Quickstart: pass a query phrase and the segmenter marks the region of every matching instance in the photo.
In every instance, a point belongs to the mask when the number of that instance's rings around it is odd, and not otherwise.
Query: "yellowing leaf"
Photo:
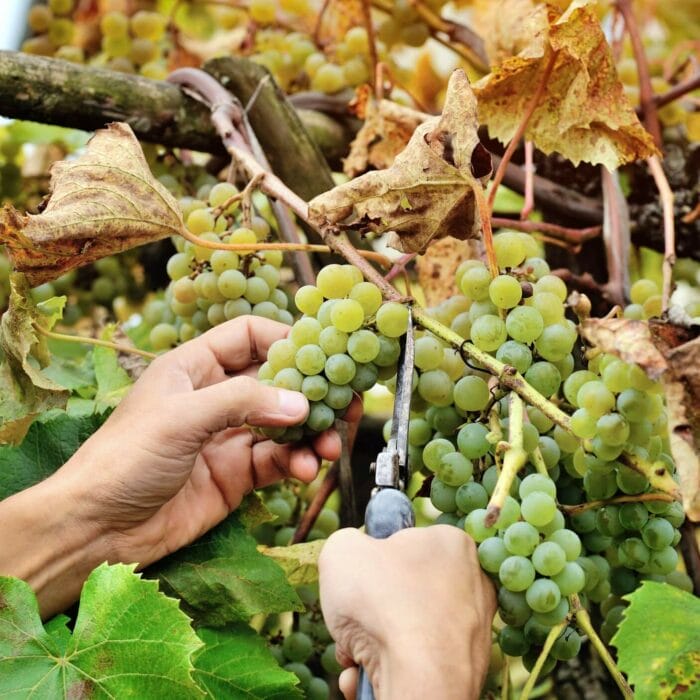
[[[358,26],[364,26],[364,19],[363,0],[329,0],[326,5],[324,13],[317,31],[317,37],[321,44],[333,47],[340,43],[349,29]]]
[[[433,242],[424,255],[416,259],[416,265],[419,283],[424,293],[427,306],[434,306],[454,295],[460,293],[456,286],[455,279],[455,273],[461,262],[467,259],[479,257],[467,241],[460,241],[453,238]]]
[[[318,581],[318,558],[326,540],[314,540],[314,541],[279,547],[258,547],[262,553],[271,558],[284,570],[289,583],[294,586],[309,584]]]
[[[563,14],[553,7],[526,0],[502,0],[492,8],[495,19],[486,35],[489,55],[497,63],[492,72],[473,86],[479,102],[479,119],[488,125],[490,135],[506,143],[512,138],[526,111],[532,97],[543,80],[545,85],[541,100],[529,120],[525,134],[544,153],[558,152],[576,164],[582,161],[604,165],[611,170],[622,164],[656,154],[657,150],[650,136],[641,125],[617,77],[611,52],[595,12],[587,0],[575,0]],[[553,52],[557,52],[549,78],[546,73]]]
[[[183,224],[178,204],[163,185],[152,176],[140,146],[128,124],[115,123],[95,133],[81,158],[54,163],[51,175],[51,192],[45,209],[38,215],[22,214],[9,205],[0,212],[0,243],[4,244],[11,257],[15,270],[26,273],[29,283],[33,286],[55,278],[71,269],[124,250],[179,233]]]
[[[0,320],[0,348],[3,357],[0,363],[0,444],[7,443],[18,444],[24,436],[34,416],[43,411],[64,405],[69,395],[65,388],[43,374],[42,370],[50,361],[45,338],[36,332],[35,323],[49,329],[61,315],[65,297],[55,298],[36,306],[31,300],[29,287],[23,275],[13,274],[11,278],[10,306]]]
[[[389,245],[405,252],[423,252],[432,239],[449,235],[461,239],[476,238],[482,228],[475,202],[474,188],[481,188],[491,172],[491,158],[477,138],[476,101],[464,72],[456,70],[449,81],[443,114],[426,121],[416,128],[407,146],[395,159],[391,167],[363,175],[314,198],[309,205],[310,219],[318,226],[330,225],[380,233],[390,231]]]

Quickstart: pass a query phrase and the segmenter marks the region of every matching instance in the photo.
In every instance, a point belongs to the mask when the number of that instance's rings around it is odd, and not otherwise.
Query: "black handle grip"
[[[370,499],[365,514],[365,524],[367,534],[378,539],[385,539],[402,529],[415,526],[415,518],[411,502],[403,492],[397,489],[385,488],[374,493]],[[363,668],[360,666],[356,696],[356,700],[376,700],[370,681]]]

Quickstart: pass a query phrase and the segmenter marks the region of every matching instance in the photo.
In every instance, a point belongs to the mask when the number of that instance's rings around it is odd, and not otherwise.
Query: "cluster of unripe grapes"
[[[420,47],[426,42],[430,35],[429,28],[421,18],[413,3],[408,0],[397,0],[387,4],[390,9],[390,15],[380,23],[377,29],[377,37],[389,48],[395,45],[400,44],[412,47]],[[443,6],[447,4],[447,0],[428,0],[424,3],[434,12],[439,14]]]
[[[283,254],[274,249],[256,253],[252,250],[234,251],[210,248],[179,238],[174,241],[177,251],[167,262],[167,273],[171,281],[165,291],[164,298],[151,301],[144,308],[143,317],[150,330],[150,345],[157,351],[167,349],[180,342],[184,342],[227,320],[251,314],[290,324],[294,320],[288,309],[289,299],[279,285]],[[250,227],[239,225],[235,215],[239,202],[228,203],[238,192],[230,183],[219,183],[208,191],[208,203],[198,199],[185,198],[180,201],[187,228],[192,234],[211,243],[254,244],[266,240],[270,234],[270,227],[263,217],[252,217]]]
[[[297,616],[291,631],[285,633],[274,628],[270,629],[270,650],[283,668],[293,673],[298,677],[300,687],[307,700],[327,700],[330,696],[330,686],[326,679],[335,678],[343,670],[336,660],[335,645],[324,623],[320,608],[318,587],[314,585],[298,586],[297,591],[307,611]]]
[[[353,266],[332,264],[318,272],[316,284],[301,287],[296,293],[295,304],[304,315],[294,323],[288,337],[272,344],[268,351],[267,360],[259,369],[259,379],[273,386],[304,393],[310,404],[309,414],[303,426],[265,429],[267,435],[283,442],[294,442],[309,434],[319,433],[331,427],[337,417],[342,417],[353,398],[354,392],[361,393],[371,388],[380,379],[389,379],[395,375],[400,349],[399,338],[407,332],[408,310],[404,305],[391,302],[382,303],[382,294],[376,285],[364,281],[361,272]]]

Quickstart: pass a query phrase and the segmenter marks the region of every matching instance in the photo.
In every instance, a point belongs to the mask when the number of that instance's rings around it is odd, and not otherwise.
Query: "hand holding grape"
[[[224,519],[250,491],[289,476],[308,482],[315,478],[320,458],[335,459],[341,451],[337,434],[331,430],[317,436],[311,445],[279,445],[256,434],[247,426],[289,426],[303,422],[309,411],[307,399],[300,393],[262,385],[253,378],[270,345],[289,334],[287,325],[257,317],[242,317],[222,325],[154,361],[108,420],[59,471],[42,483],[3,502],[0,521],[10,529],[12,545],[0,556],[0,571],[25,578],[36,588],[44,613],[57,612],[75,599],[88,572],[105,559],[147,565],[191,542]],[[53,507],[41,525],[27,515],[48,504]],[[39,550],[29,559],[25,552],[42,542],[49,566]],[[353,404],[349,416],[358,414]]]

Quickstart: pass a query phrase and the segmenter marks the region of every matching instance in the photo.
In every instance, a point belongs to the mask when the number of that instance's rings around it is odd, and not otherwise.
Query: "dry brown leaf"
[[[461,239],[476,238],[482,228],[475,202],[474,188],[482,188],[491,173],[491,157],[480,143],[477,134],[476,101],[464,71],[456,70],[449,81],[443,115],[428,120],[418,126],[405,149],[396,157],[391,167],[368,173],[318,196],[310,202],[309,211],[312,222],[318,226],[330,225],[380,233],[390,231],[389,245],[405,252],[423,252],[431,240],[449,235]]]
[[[445,239],[433,242],[424,255],[416,258],[416,265],[419,283],[424,294],[427,306],[432,307],[454,295],[461,293],[455,283],[455,273],[460,264],[465,260],[478,257],[471,241],[460,241],[450,236]]]
[[[587,0],[574,0],[562,15],[555,7],[524,0],[502,0],[494,5],[491,25],[486,33],[489,56],[497,63],[491,73],[475,84],[474,89],[479,101],[479,119],[488,126],[490,135],[506,143],[513,137],[544,74],[553,51],[557,53],[552,73],[546,81],[541,101],[529,120],[525,134],[544,153],[559,152],[575,164],[583,161],[604,165],[611,170],[623,164],[658,153],[649,134],[642,126],[624,93],[623,86],[617,76],[611,52],[594,9]]]
[[[663,381],[666,398],[669,434],[671,449],[681,481],[681,490],[685,511],[691,520],[700,521],[700,338],[694,338],[689,330],[683,327],[661,321],[645,322],[626,319],[588,319],[582,325],[582,335],[592,344],[629,362],[636,362],[643,367],[649,376]]]
[[[344,161],[344,171],[351,179],[371,169],[380,170],[389,168],[393,163],[396,156],[405,148],[416,128],[429,117],[423,113],[402,107],[388,100],[382,100],[378,102],[369,95],[361,108],[365,121],[352,143],[347,157]]]
[[[77,159],[56,162],[51,169],[51,191],[45,209],[39,215],[26,215],[7,205],[0,213],[0,240],[9,253],[15,270],[25,273],[31,287],[53,279],[69,270],[121,251],[179,233],[184,228],[177,200],[152,175],[137,139],[128,124],[114,123],[96,133],[88,144],[85,153]]]
[[[364,26],[364,19],[363,0],[329,0],[317,31],[317,37],[322,45],[333,47],[342,41],[348,30],[357,26]]]

